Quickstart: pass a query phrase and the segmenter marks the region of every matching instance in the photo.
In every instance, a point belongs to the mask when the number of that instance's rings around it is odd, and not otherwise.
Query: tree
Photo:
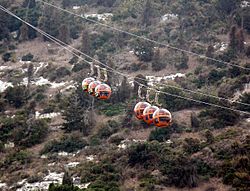
[[[206,55],[206,57],[213,58],[214,58],[214,50],[215,52],[213,45],[209,45],[207,48]],[[214,61],[210,59],[208,59],[206,60],[207,64],[212,64]]]
[[[126,102],[124,101],[130,97],[131,90],[130,86],[127,81],[127,79],[128,78],[124,77],[121,84],[118,88],[117,95],[118,98],[117,98],[119,102]]]
[[[140,61],[143,61],[148,62],[152,60],[154,53],[153,44],[150,42],[143,40],[136,40],[134,44],[134,54],[138,57]]]
[[[62,2],[62,6],[65,10],[65,8],[70,6],[71,4],[72,3],[68,0],[63,0]]]
[[[8,102],[11,105],[13,105],[17,108],[19,108],[23,106],[27,99],[27,93],[26,89],[27,90],[25,86],[17,86],[13,87],[10,87],[6,89],[6,92],[4,97]]]
[[[34,66],[31,62],[28,67],[27,75],[28,81],[27,88],[29,92],[30,89],[30,85],[33,78],[34,70]]]
[[[5,38],[9,39],[10,35],[10,32],[8,28],[9,17],[5,12],[1,11],[0,24],[0,42],[2,39],[6,39]]]
[[[87,127],[85,127],[84,118],[84,112],[85,112],[82,108],[80,104],[79,97],[76,95],[72,95],[69,101],[68,106],[66,109],[63,113],[64,118],[65,122],[63,125],[65,130],[68,132],[70,132],[76,130],[80,130]],[[86,129],[84,130],[86,133],[87,135],[87,131]]]
[[[217,9],[220,11],[225,14],[229,14],[233,11],[238,7],[240,3],[239,0],[217,0],[216,5]]]
[[[245,42],[244,37],[244,33],[243,29],[241,29],[237,31],[236,36],[237,47],[237,51],[241,52],[240,53],[244,52],[244,40]]]
[[[208,129],[205,133],[205,136],[207,140],[206,142],[209,144],[212,144],[214,142],[214,138],[213,133],[209,130]]]
[[[240,96],[240,101],[243,103],[250,104],[250,93],[244,93],[244,94]],[[248,105],[246,105],[238,104],[238,108],[239,110],[250,111],[250,106]]]
[[[146,77],[141,74],[139,74],[133,79],[137,82],[134,82],[134,90],[133,90],[135,94],[137,94],[140,84],[147,85],[147,81]],[[144,93],[146,92],[141,92]]]
[[[38,120],[31,118],[27,120],[26,119],[26,124],[25,124],[21,127],[18,128],[14,130],[13,134],[13,138],[15,143],[26,147],[30,147],[37,144],[41,143],[46,137],[48,133],[48,125],[45,120]]]
[[[36,1],[34,0],[25,0],[22,5],[22,6],[26,8],[27,7],[30,9],[34,8],[36,5]]]
[[[150,0],[146,0],[145,6],[142,14],[142,24],[148,26],[151,24],[150,18],[152,14],[152,9],[151,2]]]
[[[85,29],[82,31],[81,47],[81,51],[84,53],[89,55],[91,50],[91,45],[89,31]]]
[[[59,29],[58,39],[64,42],[65,43],[69,43],[70,41],[70,33],[68,25],[64,24],[62,24]]]
[[[191,114],[191,127],[195,129],[199,128],[200,124],[200,121],[197,116],[193,111]]]
[[[158,48],[155,52],[153,57],[152,64],[152,69],[155,71],[159,71],[166,67],[166,66],[161,60],[160,49]]]
[[[68,171],[65,171],[62,182],[62,186],[63,185],[73,186],[73,182],[71,176],[70,176]]]
[[[91,128],[91,127],[95,125],[95,114],[93,110],[91,112],[90,107],[90,103],[89,98],[85,95],[81,89],[81,86],[79,85],[76,90],[77,91],[73,92],[69,99],[68,103],[65,109],[64,110],[63,114],[65,121],[63,125],[64,129],[68,132],[79,130],[85,135],[88,135]]]

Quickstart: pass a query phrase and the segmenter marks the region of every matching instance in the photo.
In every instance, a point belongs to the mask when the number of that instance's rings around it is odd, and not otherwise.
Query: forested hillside
[[[0,190],[18,190],[81,191],[175,191],[179,190],[210,191],[249,191],[250,187],[250,1],[234,0],[45,0],[0,0]],[[147,88],[151,88],[149,99],[153,100],[155,93],[159,93],[158,102],[172,114],[172,122],[168,127],[158,128],[137,119],[134,114],[134,107],[139,101],[146,100]],[[92,77],[98,77],[98,71],[95,65],[99,65],[103,79],[106,69],[108,78],[106,82],[112,89],[112,94],[109,100],[98,100],[82,90],[82,81],[93,73]]]

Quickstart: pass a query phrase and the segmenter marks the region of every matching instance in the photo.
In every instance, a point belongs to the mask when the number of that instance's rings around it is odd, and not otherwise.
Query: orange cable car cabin
[[[95,79],[91,77],[87,78],[82,81],[82,87],[83,91],[88,92],[88,88],[90,83],[94,81],[95,81]]]
[[[160,127],[167,127],[171,124],[172,120],[172,118],[171,114],[168,110],[164,109],[159,109],[155,111],[153,115],[153,121],[155,126]]]
[[[96,86],[95,91],[95,95],[98,99],[102,100],[106,100],[110,98],[112,91],[111,92],[111,87],[109,85],[102,83],[104,84],[100,84]]]
[[[149,125],[153,123],[153,115],[155,111],[159,109],[157,106],[149,106],[145,108],[143,114],[143,120]]]
[[[88,93],[93,96],[95,96],[95,90],[96,86],[97,86],[102,83],[99,81],[94,81],[90,83],[88,87]]]
[[[134,112],[137,119],[142,120],[143,118],[143,113],[145,108],[149,106],[150,106],[152,105],[146,102],[140,102],[136,104],[134,108]]]

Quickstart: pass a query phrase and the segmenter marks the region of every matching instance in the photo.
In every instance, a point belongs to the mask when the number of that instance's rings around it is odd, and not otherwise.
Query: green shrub
[[[62,151],[70,153],[82,149],[89,144],[79,136],[64,136],[64,137],[59,140],[60,141],[55,140],[51,141],[45,145],[45,146],[41,152],[43,154],[49,153],[53,153]]]
[[[86,65],[82,63],[77,63],[73,66],[72,71],[73,72],[78,72],[84,69]]]
[[[4,62],[7,62],[11,60],[12,54],[13,53],[8,52],[4,54],[3,54],[2,58]]]
[[[152,43],[147,41],[141,40],[136,40],[134,43],[133,47],[134,49],[134,54],[138,57],[140,61],[148,62],[152,60],[154,55],[154,52]]]
[[[106,104],[100,108],[101,112],[107,116],[111,117],[114,116],[119,115],[124,112],[125,108],[125,105],[120,103],[116,103],[118,104]]]
[[[100,163],[96,163],[90,162],[86,164],[80,169],[81,171],[81,182],[84,183],[93,182],[87,187],[91,190],[92,189],[114,190],[119,190],[118,181],[119,181],[121,177],[119,171],[114,167],[116,166],[109,162],[111,161],[101,161]]]
[[[23,106],[27,99],[27,90],[26,92],[27,88],[24,86],[16,86],[14,87],[8,87],[5,92],[5,98],[8,102],[11,105],[16,106],[14,107],[19,108]]]
[[[10,165],[15,162],[17,162],[22,165],[27,164],[31,162],[31,154],[29,152],[21,150],[22,151],[12,153],[6,157],[5,162],[4,160],[4,165]]]
[[[189,153],[190,154],[195,153],[201,150],[201,145],[199,140],[197,139],[189,138],[187,138],[183,141],[185,141],[183,147],[185,152]]]
[[[151,131],[150,135],[149,136],[149,141],[158,140],[156,141],[163,142],[167,140],[170,139],[171,134],[174,133],[178,133],[176,132],[180,133],[182,130],[182,126],[181,128],[178,124],[174,123],[169,126],[170,127],[165,128],[161,128]]]
[[[78,57],[76,56],[74,56],[70,59],[69,63],[72,65],[77,63],[78,61]]]
[[[32,60],[34,57],[31,53],[27,53],[29,54],[22,56],[22,61],[32,61]]]
[[[101,144],[101,139],[99,138],[95,135],[96,136],[92,136],[89,141],[90,146],[96,146]]]
[[[20,128],[14,131],[13,134],[14,138],[14,142],[26,147],[30,147],[37,144],[41,143],[47,136],[48,132],[48,125],[46,121],[44,120],[32,120],[34,121],[27,122],[27,124]]]
[[[119,129],[119,125],[116,121],[110,120],[109,120],[105,126],[99,129],[99,130],[96,135],[97,137],[101,139],[105,139],[109,137],[113,134],[117,132]]]
[[[79,187],[70,185],[59,185],[52,183],[51,183],[49,187],[48,191],[86,191],[86,189],[80,189]]]

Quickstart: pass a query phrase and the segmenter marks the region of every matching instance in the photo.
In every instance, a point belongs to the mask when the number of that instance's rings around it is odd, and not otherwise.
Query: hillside
[[[47,190],[51,191],[64,190],[107,191],[188,191],[248,191],[250,186],[250,2],[238,0],[195,0],[191,1],[179,0],[52,0],[48,1],[36,0],[0,0],[0,166],[0,190]],[[154,90],[160,91],[159,98],[160,104],[171,112],[173,120],[169,127],[159,128],[136,119],[133,110],[137,102],[141,101],[138,94],[139,84],[142,84],[142,95],[145,96],[147,86],[153,89],[149,98],[154,99]],[[108,70],[108,79],[106,83],[112,88],[111,98],[107,100],[99,100],[83,91],[81,84],[84,79],[90,77],[91,67],[90,62]],[[4,11],[2,6],[36,28],[32,28]],[[54,40],[47,36],[43,32],[53,36]],[[98,77],[96,69],[92,77]]]

